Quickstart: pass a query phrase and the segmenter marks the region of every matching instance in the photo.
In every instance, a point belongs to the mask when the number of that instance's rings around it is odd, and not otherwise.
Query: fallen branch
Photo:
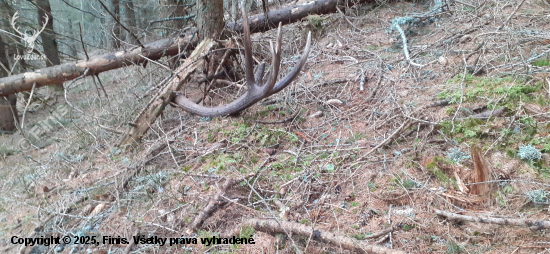
[[[324,231],[301,224],[293,222],[280,221],[280,225],[276,220],[270,219],[251,219],[243,221],[242,227],[252,227],[256,230],[273,234],[280,233],[284,233],[286,229],[290,234],[306,237],[310,237],[314,240],[319,242],[331,244],[353,251],[361,253],[374,253],[397,254],[404,254],[404,251],[391,249],[377,245],[368,244],[367,242],[357,240],[353,238]],[[391,227],[390,230],[386,229],[379,233],[375,233],[375,235],[380,236],[387,234],[391,231]]]
[[[191,225],[186,231],[186,235],[190,235],[195,231],[197,227],[199,227],[209,214],[213,212],[217,208],[220,203],[226,202],[222,198],[227,190],[239,183],[255,175],[253,172],[248,175],[237,179],[231,178],[227,178],[223,186],[219,190],[213,198],[211,198],[205,208],[200,212]]]
[[[550,228],[550,221],[546,221],[542,220],[536,221],[524,219],[510,219],[494,218],[482,216],[472,216],[462,215],[445,211],[439,210],[434,210],[437,215],[445,217],[452,220],[465,221],[481,223],[496,224],[500,225],[528,227],[535,229],[535,230],[548,229]]]
[[[477,114],[470,116],[471,118],[478,119],[487,119],[493,116],[493,117],[497,117],[501,115],[504,112],[505,108],[506,107],[500,107],[502,108],[490,110]]]
[[[395,27],[400,34],[401,36],[403,47],[403,52],[406,59],[411,65],[422,68],[422,67],[426,66],[421,64],[416,63],[411,59],[409,55],[409,51],[407,45],[407,39],[405,33],[402,29],[398,23],[394,23]]]
[[[178,69],[175,76],[149,103],[138,115],[134,121],[130,124],[130,128],[119,142],[119,146],[125,146],[140,141],[143,136],[168,104],[172,101],[174,94],[189,77],[190,74],[195,71],[195,69],[201,65],[203,61],[202,57],[209,52],[215,43],[213,40],[207,39],[200,43],[197,47],[181,66]]]
[[[3,78],[0,78],[0,96],[5,96],[16,93],[31,90],[34,83],[36,83],[36,88],[51,85],[56,85],[74,79],[83,75],[88,68],[89,70],[88,75],[96,75],[103,72],[123,67],[145,63],[150,59],[157,60],[162,57],[175,55],[182,52],[187,44],[197,43],[193,41],[193,30],[184,36],[176,38],[165,39],[146,44],[142,48],[138,46],[133,48],[96,56],[92,56],[89,60],[85,60],[48,67]]]

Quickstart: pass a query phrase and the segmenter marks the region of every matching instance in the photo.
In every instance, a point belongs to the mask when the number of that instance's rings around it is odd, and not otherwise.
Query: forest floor
[[[251,218],[283,220],[409,253],[542,253],[550,250],[546,229],[528,222],[549,218],[550,190],[550,3],[540,0],[514,1],[461,1],[436,12],[432,1],[357,6],[332,15],[314,16],[284,27],[282,73],[286,74],[303,49],[307,31],[314,30],[313,45],[308,62],[298,79],[288,88],[233,117],[201,118],[169,106],[135,149],[125,151],[116,147],[120,134],[155,93],[154,87],[170,73],[156,64],[124,68],[100,74],[107,96],[88,78],[73,83],[67,90],[67,98],[49,95],[48,89],[37,90],[25,116],[25,134],[0,135],[0,252],[15,253],[23,248],[10,242],[13,237],[67,236],[132,238],[137,233],[148,236],[169,237],[253,236],[255,245],[176,245],[140,244],[132,247],[133,253],[226,252],[273,253],[333,253],[350,252],[342,247],[295,235],[289,240],[241,224]],[[25,253],[121,253],[129,246],[124,244],[28,246]],[[209,106],[231,101],[244,91],[236,85],[214,87],[206,101]],[[219,191],[226,180],[249,177],[223,192],[214,210],[195,228],[189,227]],[[255,58],[270,63],[269,44],[277,31],[253,35]],[[435,214],[438,210],[474,217],[484,216],[508,221],[507,225],[461,221]],[[402,23],[411,61],[405,57],[400,32],[391,30],[392,21],[411,16],[419,17],[410,24]],[[190,97],[200,93],[195,78],[185,86]],[[373,239],[368,236],[388,228],[394,231]],[[19,99],[18,111],[25,112],[26,103]],[[522,220],[514,226],[511,219]]]

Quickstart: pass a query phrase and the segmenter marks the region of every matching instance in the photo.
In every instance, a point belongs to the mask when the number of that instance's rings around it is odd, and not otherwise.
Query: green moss
[[[313,29],[313,30],[317,30],[322,29],[323,22],[324,20],[325,19],[318,15],[310,15],[305,18],[308,20],[309,24]]]
[[[536,60],[535,59],[532,63],[531,61],[531,65],[540,67],[549,66],[550,66],[550,60],[546,59],[540,59]]]
[[[446,245],[447,248],[445,253],[448,254],[457,254],[462,252],[462,248],[455,242],[452,240],[451,240],[447,242]]]
[[[448,164],[452,164],[452,162],[446,158],[442,157],[435,157],[432,162],[431,162],[426,166],[427,170],[435,176],[439,183],[441,183],[443,186],[448,187],[453,184],[452,178],[451,178],[445,174],[445,172],[440,169],[441,165]]]

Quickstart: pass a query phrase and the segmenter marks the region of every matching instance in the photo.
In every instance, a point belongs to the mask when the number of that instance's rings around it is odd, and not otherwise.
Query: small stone
[[[333,43],[329,43],[326,47],[326,48],[330,49],[333,45]]]

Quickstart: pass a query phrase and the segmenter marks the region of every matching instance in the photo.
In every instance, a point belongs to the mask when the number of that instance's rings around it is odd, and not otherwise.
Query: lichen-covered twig
[[[399,24],[395,23],[394,25],[398,32],[400,33],[402,41],[403,47],[403,51],[406,59],[411,65],[419,67],[424,67],[425,65],[420,64],[413,62],[409,55],[409,52],[407,44],[407,39],[405,33]]]

